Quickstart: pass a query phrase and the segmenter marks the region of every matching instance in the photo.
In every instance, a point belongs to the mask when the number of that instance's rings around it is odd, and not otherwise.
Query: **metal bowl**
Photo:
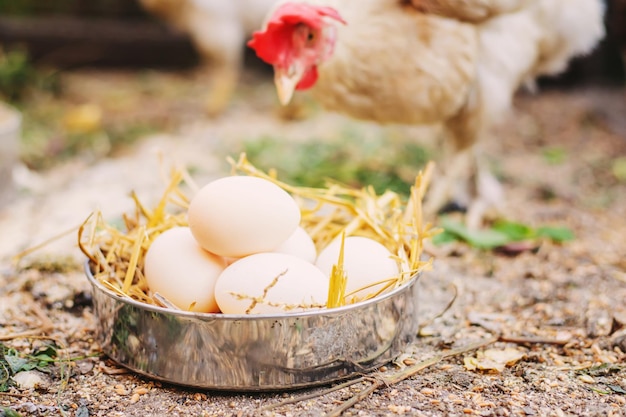
[[[325,384],[362,374],[394,359],[414,340],[417,330],[417,276],[393,291],[368,301],[339,308],[278,315],[233,315],[185,312],[149,305],[114,294],[95,279],[87,262],[86,275],[93,288],[93,301],[95,313],[100,322],[98,337],[104,351],[108,356],[126,368],[154,379],[185,386],[219,390],[242,391],[259,391],[293,389]]]

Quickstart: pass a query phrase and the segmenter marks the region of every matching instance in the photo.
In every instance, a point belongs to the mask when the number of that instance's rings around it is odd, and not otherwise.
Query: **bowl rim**
[[[214,313],[194,312],[182,310],[177,310],[144,303],[131,298],[118,295],[105,287],[96,279],[91,270],[92,261],[88,258],[84,264],[85,273],[90,284],[106,295],[119,301],[146,310],[158,313],[169,314],[193,319],[212,320],[247,321],[264,320],[274,320],[295,319],[304,317],[308,317],[342,314],[374,304],[395,296],[398,293],[404,291],[407,286],[414,285],[421,275],[421,272],[418,272],[400,286],[390,291],[370,299],[360,302],[339,307],[329,308],[323,308],[299,312],[279,314],[236,314]]]

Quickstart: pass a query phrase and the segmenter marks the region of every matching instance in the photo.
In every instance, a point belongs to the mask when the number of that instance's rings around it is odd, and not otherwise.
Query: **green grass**
[[[99,127],[91,131],[81,132],[71,132],[63,126],[62,120],[65,107],[59,103],[55,106],[54,101],[43,103],[34,102],[23,107],[22,114],[23,119],[22,128],[22,160],[31,168],[37,170],[45,170],[59,163],[80,155],[92,160],[111,155],[120,149],[151,133],[159,132],[159,126],[154,122],[138,120],[126,123],[116,123],[104,121]]]
[[[63,120],[77,107],[76,99],[65,95],[63,89],[63,74],[53,69],[37,67],[30,61],[28,54],[19,49],[4,51],[0,49],[0,99],[18,109],[22,113],[21,150],[21,159],[29,167],[36,170],[44,170],[78,155],[94,160],[114,153],[119,149],[133,143],[139,138],[166,128],[166,122],[146,117],[126,117],[122,120],[109,115],[105,106],[91,103],[102,110],[102,119],[98,121],[94,127],[83,132],[70,130]]]
[[[18,105],[24,100],[35,90],[57,91],[59,85],[56,73],[53,69],[36,68],[31,61],[29,56],[25,49],[18,48],[14,48],[10,50],[3,50],[0,44],[0,99]]]
[[[542,154],[543,157],[546,162],[551,165],[558,165],[562,164],[567,161],[568,156],[567,151],[560,147],[548,147],[543,149]]]
[[[305,142],[297,143],[282,138],[266,137],[245,142],[242,147],[251,162],[263,170],[276,169],[280,179],[298,186],[323,187],[329,179],[355,187],[371,185],[379,193],[388,189],[407,196],[416,175],[429,159],[429,152],[418,144],[410,142],[401,142],[382,136],[365,140],[359,137],[358,132],[344,131],[332,140],[322,140],[314,137]]]
[[[473,247],[488,250],[508,245],[517,242],[530,241],[528,242],[539,241],[544,239],[559,243],[565,242],[574,239],[574,234],[569,228],[556,226],[542,226],[534,228],[524,224],[516,222],[504,220],[498,220],[488,227],[477,230],[472,230],[466,227],[463,223],[444,216],[439,219],[439,226],[443,229],[442,233],[434,237],[433,242],[438,245],[457,241],[463,241]]]

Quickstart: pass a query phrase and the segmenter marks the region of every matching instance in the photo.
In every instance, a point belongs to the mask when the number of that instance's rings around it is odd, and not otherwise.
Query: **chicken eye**
[[[307,40],[308,42],[312,42],[315,38],[315,34],[313,32],[309,32],[307,36]]]

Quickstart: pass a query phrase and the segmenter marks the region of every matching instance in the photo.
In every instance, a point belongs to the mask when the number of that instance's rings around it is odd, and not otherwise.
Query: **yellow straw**
[[[345,294],[347,282],[347,277],[343,267],[344,261],[344,253],[345,233],[341,233],[341,241],[338,261],[337,264],[333,265],[329,283],[329,289],[327,303],[327,308],[339,307],[345,305]]]
[[[137,237],[131,253],[131,256],[124,280],[123,287],[123,293],[128,293],[134,278],[141,247],[143,240],[145,236],[145,226],[141,226]]]

